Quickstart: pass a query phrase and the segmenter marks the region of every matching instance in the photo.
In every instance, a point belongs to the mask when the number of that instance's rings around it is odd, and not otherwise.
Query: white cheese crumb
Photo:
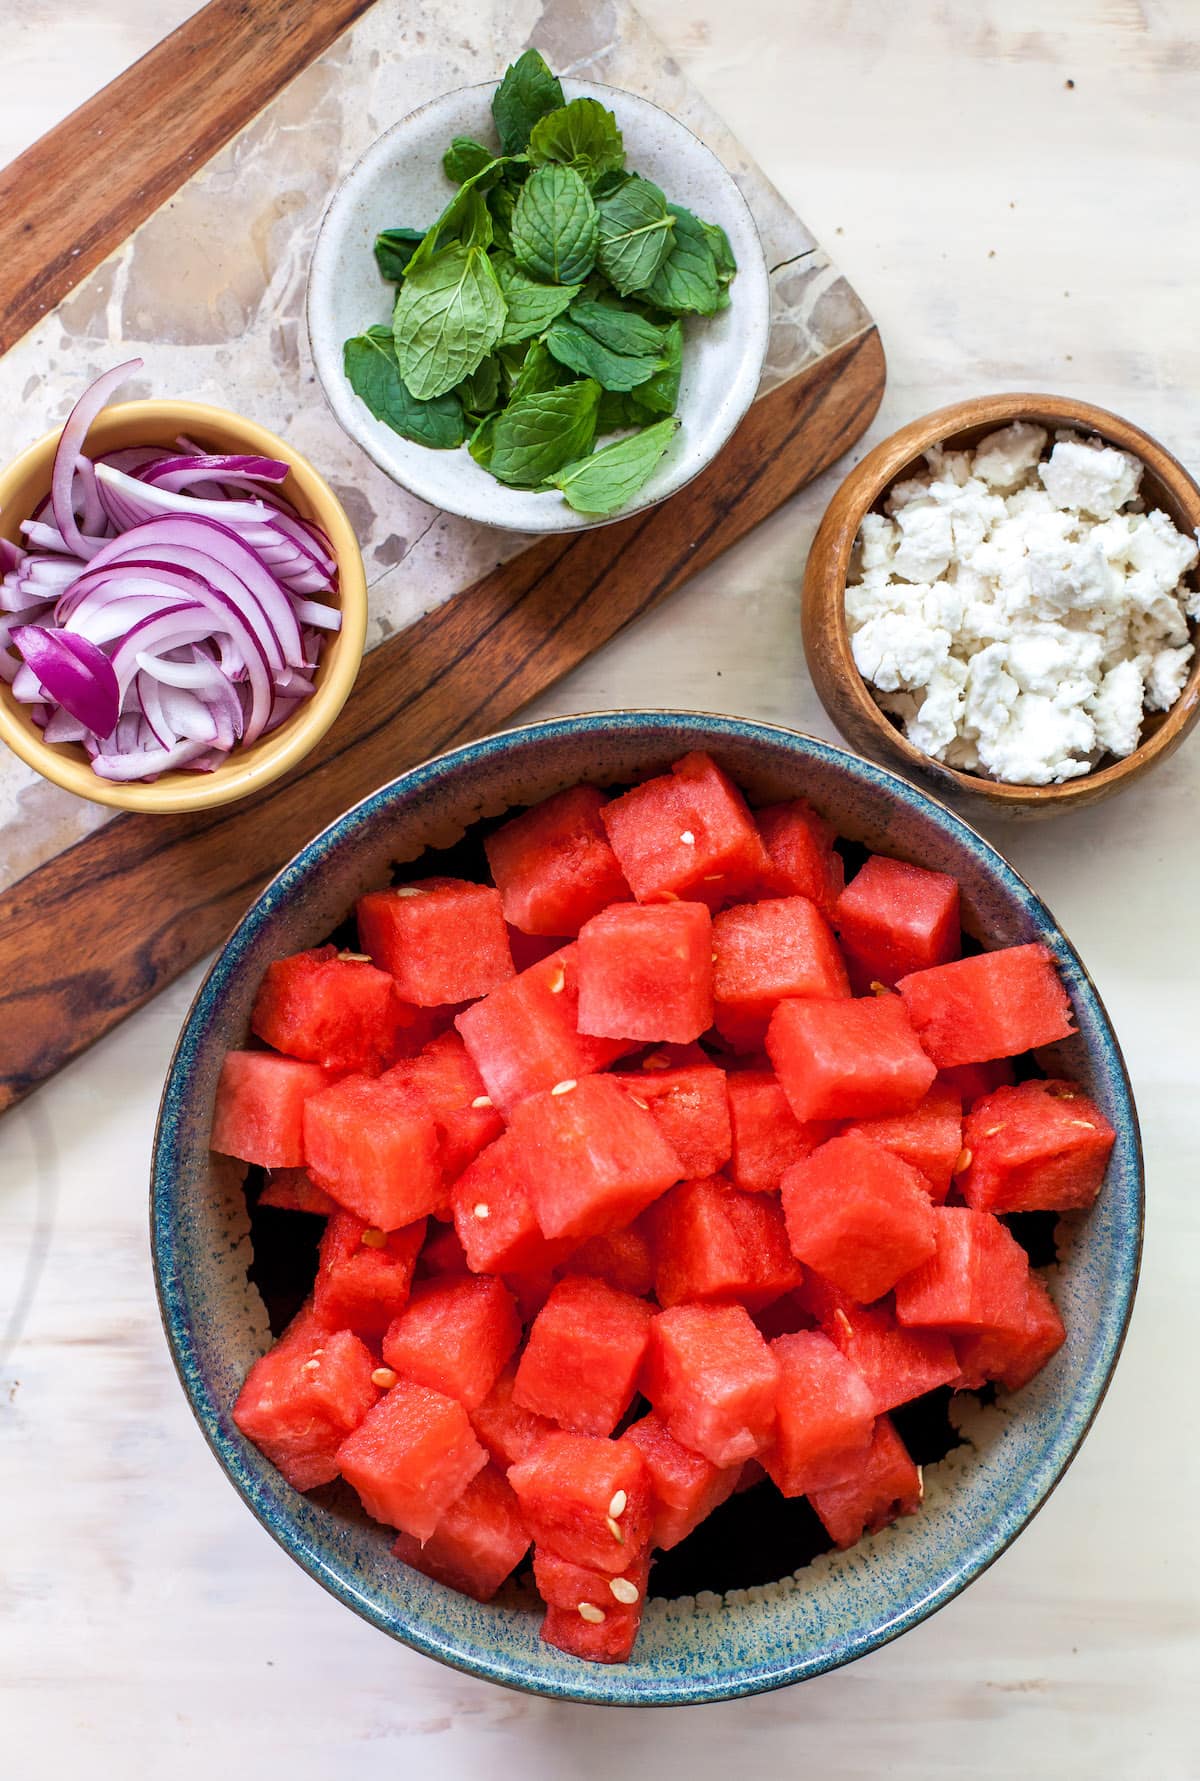
[[[1133,498],[1140,482],[1142,465],[1130,455],[1096,441],[1086,442],[1065,438],[1056,443],[1048,460],[1037,467],[1040,479],[1058,508],[1086,513],[1102,520],[1109,519]]]

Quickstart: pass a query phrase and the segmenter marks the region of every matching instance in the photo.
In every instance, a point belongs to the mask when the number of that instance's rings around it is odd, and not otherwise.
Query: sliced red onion
[[[19,570],[27,554],[21,547],[0,535],[0,574],[6,574],[10,572]]]
[[[95,643],[67,631],[48,630],[35,625],[24,625],[13,628],[10,639],[38,679],[48,698],[63,708],[103,739],[111,734],[118,721],[121,701],[113,665]]]
[[[138,734],[135,730],[132,742],[119,743],[114,753],[96,752],[91,759],[92,768],[101,777],[118,783],[156,778],[162,773],[185,765],[206,751],[206,744],[192,740],[180,742],[168,749],[137,746]]]
[[[142,368],[143,362],[140,356],[114,368],[97,379],[84,393],[74,407],[62,431],[54,459],[51,484],[51,500],[55,522],[69,549],[81,557],[90,557],[98,547],[96,539],[84,536],[76,521],[74,509],[74,490],[79,459],[90,428],[115,391],[133,372]]]
[[[288,465],[282,461],[259,456],[228,454],[197,454],[188,456],[167,456],[143,466],[137,473],[138,479],[177,494],[199,480],[214,482],[283,483],[288,475]]]

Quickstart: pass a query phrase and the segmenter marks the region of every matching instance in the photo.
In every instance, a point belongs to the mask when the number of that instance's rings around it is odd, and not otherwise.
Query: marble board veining
[[[378,134],[425,101],[456,86],[495,78],[532,41],[558,71],[634,90],[673,112],[710,146],[738,180],[757,222],[771,274],[772,326],[762,392],[787,379],[870,326],[870,317],[850,285],[626,0],[517,0],[513,6],[462,0],[380,0],[0,360],[0,458],[6,459],[65,417],[82,386],[109,365],[138,353],[146,367],[122,392],[127,398],[166,393],[237,409],[285,436],[320,468],[342,499],[362,546],[371,592],[370,649],[530,542],[441,513],[392,483],[338,427],[316,384],[303,321],[306,268],[323,209],[341,177]],[[108,820],[111,813],[52,787],[7,751],[0,751],[0,890]]]

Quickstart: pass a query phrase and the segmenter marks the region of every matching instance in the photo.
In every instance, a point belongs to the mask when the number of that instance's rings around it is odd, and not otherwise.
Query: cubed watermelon
[[[577,1029],[579,991],[577,970],[578,946],[574,942],[511,980],[458,1016],[456,1025],[496,1107],[509,1119],[515,1106],[530,1094],[548,1090],[558,1082],[600,1071],[630,1048],[629,1042],[581,1035]]]
[[[708,1061],[674,1067],[613,1072],[615,1080],[652,1113],[662,1134],[678,1155],[683,1172],[691,1178],[716,1173],[731,1159],[732,1137],[725,1072]]]
[[[902,977],[896,985],[924,1049],[940,1069],[1013,1056],[1070,1036],[1073,1032],[1069,999],[1061,982],[1050,949],[1038,942],[980,954]]]
[[[937,1072],[920,1044],[898,996],[834,1000],[792,1000],[779,1003],[767,1033],[767,1050],[798,1122],[884,1117],[911,1111],[926,1095]]]
[[[469,1271],[466,1254],[454,1226],[431,1221],[426,1238],[418,1259],[418,1273],[423,1277],[438,1277],[448,1275],[460,1275]]]
[[[341,1206],[384,1231],[408,1225],[438,1209],[445,1197],[438,1126],[428,1112],[415,1106],[404,1080],[393,1083],[387,1073],[378,1078],[348,1077],[306,1100],[304,1107],[304,1142],[310,1174]]]
[[[760,1051],[774,1007],[784,998],[836,998],[850,995],[845,968],[832,930],[815,904],[806,897],[788,897],[738,905],[719,914],[713,922],[712,943],[716,1027],[732,1046],[745,1051]]]
[[[963,1207],[934,1207],[936,1253],[895,1284],[896,1315],[902,1324],[944,1329],[954,1334],[1024,1330],[1027,1315],[1029,1267],[1027,1254],[1008,1230],[990,1214]]]
[[[579,990],[578,1025],[582,1034],[642,1042],[693,1042],[713,1024],[713,935],[711,914],[704,903],[679,901],[660,905],[617,904],[591,919],[580,931],[578,961]]]
[[[306,1170],[299,1168],[285,1168],[272,1171],[258,1199],[257,1205],[327,1217],[339,1209],[335,1200],[312,1182]]]
[[[876,982],[893,989],[901,976],[958,959],[961,946],[958,883],[952,876],[879,855],[871,855],[839,898],[833,917],[856,994],[866,994]]]
[[[651,1211],[656,1253],[656,1294],[663,1308],[685,1303],[740,1303],[755,1311],[798,1286],[803,1274],[790,1249],[782,1209],[776,1197],[739,1190],[723,1177],[712,1176],[674,1186]]]
[[[437,1123],[440,1138],[439,1153],[444,1183],[451,1185],[474,1158],[503,1131],[503,1120],[492,1104],[476,1066],[457,1032],[450,1030],[430,1041],[418,1056],[397,1065],[388,1074],[389,1084],[408,1093],[413,1109],[425,1113]]]
[[[302,1166],[307,1162],[303,1126],[304,1104],[336,1079],[333,1073],[316,1064],[303,1062],[266,1051],[231,1050],[225,1054],[217,1086],[210,1143],[214,1151],[269,1168]]]
[[[652,1411],[629,1427],[622,1438],[636,1446],[649,1474],[654,1498],[654,1519],[650,1538],[653,1547],[666,1551],[680,1543],[715,1509],[732,1495],[743,1470],[740,1464],[722,1469],[674,1439],[657,1413]]]
[[[555,1286],[534,1321],[519,1362],[513,1396],[519,1406],[554,1420],[563,1428],[582,1434],[601,1436],[610,1435],[633,1399],[647,1347],[653,1311],[644,1300],[616,1290],[599,1280],[583,1275],[567,1275]]]
[[[1079,1210],[1091,1205],[1100,1190],[1116,1134],[1096,1105],[1074,1081],[1036,1079],[1000,1089],[978,1101],[966,1120],[963,1141],[967,1158],[956,1183],[965,1202],[976,1209],[997,1213]]]
[[[911,1113],[850,1124],[844,1129],[880,1145],[920,1172],[934,1201],[941,1204],[946,1198],[963,1145],[963,1126],[961,1102],[957,1089],[937,1078],[925,1097]]]
[[[831,1136],[837,1128],[834,1122],[814,1121],[802,1127],[792,1111],[778,1077],[770,1070],[747,1070],[729,1074],[726,1084],[731,1126],[731,1150],[730,1175],[737,1186],[749,1192],[771,1192],[778,1189],[784,1172]]]
[[[313,1300],[315,1318],[329,1330],[348,1328],[368,1340],[377,1341],[394,1317],[407,1305],[417,1256],[427,1231],[424,1220],[387,1233],[338,1208],[329,1218],[321,1239]]]
[[[651,1562],[649,1548],[644,1548],[623,1571],[613,1575],[571,1562],[548,1548],[534,1546],[533,1571],[535,1586],[545,1605],[578,1612],[583,1602],[606,1613],[619,1608],[640,1610],[645,1600]],[[594,1625],[599,1625],[594,1616],[583,1616]]]
[[[904,1404],[942,1386],[955,1384],[961,1368],[952,1339],[940,1330],[907,1329],[898,1324],[889,1300],[872,1306],[860,1305],[819,1276],[809,1273],[799,1298],[815,1314],[821,1327],[863,1379],[871,1395],[876,1415]]]
[[[453,1397],[471,1411],[484,1401],[520,1341],[521,1327],[514,1300],[500,1279],[467,1275],[425,1280],[414,1287],[407,1305],[388,1327],[383,1343],[383,1359],[401,1378]]]
[[[686,899],[704,902],[712,908],[761,889],[771,871],[770,861],[743,797],[726,775],[705,753],[692,753],[674,764],[669,774],[646,781],[604,807],[603,819],[610,841],[625,876],[639,902]]]
[[[974,1390],[992,1380],[1010,1391],[1019,1390],[1035,1376],[1065,1341],[1065,1327],[1044,1283],[1031,1271],[1028,1280],[1024,1323],[1019,1330],[1002,1329],[955,1337],[954,1344],[960,1369],[959,1388]]]
[[[774,1427],[778,1367],[774,1356],[743,1306],[680,1305],[663,1311],[653,1323],[642,1389],[674,1439],[723,1469],[758,1454],[770,1441]]]
[[[567,1654],[589,1662],[625,1663],[631,1654],[640,1628],[641,1607],[625,1608],[615,1603],[602,1612],[598,1609],[587,1618],[576,1609],[547,1607],[539,1634],[543,1642]]]
[[[938,1081],[953,1089],[960,1097],[964,1110],[969,1110],[977,1100],[999,1087],[1012,1084],[1017,1080],[1011,1059],[1000,1059],[965,1065],[954,1066],[939,1070]]]
[[[662,1136],[654,1118],[609,1077],[591,1076],[558,1084],[554,1090],[526,1098],[514,1109],[510,1131],[519,1143],[526,1172],[526,1184],[541,1228],[548,1237],[586,1238],[628,1223],[682,1175],[678,1157]]]
[[[863,1380],[830,1340],[818,1331],[776,1337],[770,1351],[778,1367],[777,1420],[774,1438],[762,1456],[762,1462],[784,1497],[798,1497],[842,1482],[861,1466],[875,1426],[870,1394]]]
[[[400,996],[421,1008],[463,1002],[486,995],[514,973],[500,893],[494,887],[435,877],[365,894],[356,905],[359,940],[371,959],[395,978]]]
[[[810,1503],[836,1547],[844,1550],[855,1544],[864,1534],[877,1532],[900,1517],[917,1513],[923,1497],[923,1479],[889,1418],[881,1415],[876,1423],[868,1451],[845,1481],[810,1494]]]
[[[460,1402],[422,1385],[399,1379],[342,1444],[336,1455],[338,1470],[357,1493],[369,1515],[422,1541],[428,1540],[447,1511],[487,1462],[487,1453],[474,1436],[465,1410]]]
[[[340,1073],[378,1074],[400,1055],[404,1031],[413,1025],[415,1011],[401,1000],[393,978],[364,957],[340,953],[329,945],[275,961],[267,967],[251,1015],[251,1030],[278,1051]]]
[[[593,786],[579,785],[551,797],[504,823],[485,840],[485,849],[507,920],[526,933],[551,936],[575,936],[586,921],[610,904],[628,900],[631,893],[612,850],[601,817],[607,798]]]
[[[785,1173],[780,1191],[792,1250],[801,1261],[860,1303],[872,1303],[936,1251],[934,1211],[922,1176],[894,1154],[858,1135],[834,1137]]]
[[[516,973],[520,974],[562,949],[567,942],[566,937],[535,936],[524,933],[509,922],[507,926],[510,948]]]
[[[452,1200],[455,1226],[471,1270],[478,1274],[534,1274],[553,1271],[570,1253],[573,1246],[569,1241],[550,1242],[542,1233],[528,1189],[528,1172],[517,1138],[507,1131],[484,1150],[453,1185]]]
[[[530,1456],[544,1437],[556,1431],[556,1425],[548,1419],[522,1408],[512,1400],[518,1362],[514,1359],[503,1369],[486,1398],[470,1415],[477,1436],[503,1471]]]
[[[645,1223],[653,1214],[652,1208],[643,1218],[626,1227],[588,1239],[570,1253],[571,1273],[601,1280],[620,1292],[643,1298],[653,1293],[655,1276],[654,1250]]]
[[[305,1306],[272,1349],[252,1365],[231,1413],[239,1429],[297,1490],[306,1491],[333,1480],[339,1472],[338,1450],[377,1402],[380,1393],[372,1378],[376,1362],[363,1342],[348,1330],[329,1332],[314,1318],[310,1304]]]
[[[784,896],[800,895],[809,898],[829,917],[844,886],[844,864],[835,847],[836,829],[803,800],[766,807],[756,812],[756,822],[771,863],[770,883],[774,894]]]
[[[477,1473],[460,1496],[447,1508],[434,1532],[424,1542],[402,1532],[393,1546],[393,1553],[410,1567],[480,1602],[489,1601],[529,1550],[530,1542],[514,1492],[501,1472],[489,1464]]]
[[[649,1477],[637,1449],[623,1442],[561,1431],[544,1438],[527,1458],[510,1467],[508,1475],[535,1543],[575,1563],[613,1576],[623,1573],[647,1546],[653,1519],[653,1501]]]

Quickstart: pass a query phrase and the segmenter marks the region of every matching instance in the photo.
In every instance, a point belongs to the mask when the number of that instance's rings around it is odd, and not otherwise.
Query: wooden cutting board
[[[50,856],[0,893],[0,1110],[11,1105],[218,944],[263,884],[304,842],[346,807],[417,760],[492,729],[744,535],[837,458],[861,435],[878,406],[886,379],[882,347],[865,311],[754,167],[725,144],[767,241],[799,242],[809,322],[802,349],[795,349],[796,322],[785,313],[765,390],[715,466],[662,506],[616,525],[524,547],[370,651],[346,709],[325,740],[294,774],[252,800],[200,817],[118,817]],[[367,7],[360,0],[216,0],[0,176],[0,349],[13,348],[0,373],[38,340],[39,315],[80,301],[112,275],[104,260],[191,175],[226,143],[235,158],[266,105],[317,55],[331,82],[353,73],[353,43],[333,41]],[[703,109],[671,70],[652,80],[653,37],[627,7],[621,16],[628,84],[652,85],[689,117]],[[548,49],[562,66],[584,46],[563,44],[561,31],[578,17],[571,5],[542,10]],[[483,561],[497,535],[459,542],[462,562]],[[70,209],[46,218],[45,190],[60,189]],[[523,46],[508,39],[489,58],[496,71]],[[90,156],[87,182],[65,176]]]

